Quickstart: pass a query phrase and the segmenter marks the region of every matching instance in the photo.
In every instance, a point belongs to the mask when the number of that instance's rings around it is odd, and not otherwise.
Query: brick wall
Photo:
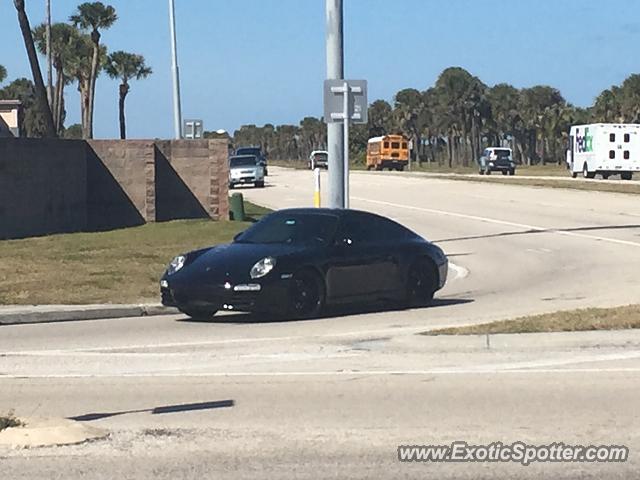
[[[87,213],[87,191],[86,184],[87,170],[85,156],[85,143],[81,141],[65,140],[16,139],[0,139],[0,239],[25,237],[52,233],[80,231],[86,229]]]
[[[93,231],[140,225],[146,222],[190,218],[227,219],[229,214],[228,197],[228,153],[226,140],[151,141],[147,140],[102,140],[80,141],[25,139],[0,139],[0,238],[15,238],[49,233],[84,230]]]
[[[155,158],[154,141],[129,141],[92,140],[87,142],[87,198],[88,230],[101,230],[140,225],[148,221],[155,221],[155,210],[153,186],[155,182],[154,166]]]

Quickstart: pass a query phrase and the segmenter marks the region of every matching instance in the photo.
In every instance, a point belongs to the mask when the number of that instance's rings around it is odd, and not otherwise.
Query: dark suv
[[[267,155],[262,151],[261,147],[250,146],[246,147],[238,147],[235,152],[235,156],[245,156],[249,155],[257,157],[260,165],[264,167],[264,172],[265,176],[268,175],[267,170]]]
[[[510,148],[498,147],[489,147],[484,150],[482,155],[479,160],[479,173],[482,175],[489,175],[494,171],[500,171],[504,175],[515,175],[516,165],[512,158],[512,151]]]

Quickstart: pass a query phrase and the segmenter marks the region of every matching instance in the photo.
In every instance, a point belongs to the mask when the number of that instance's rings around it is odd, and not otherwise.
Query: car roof
[[[245,155],[235,155],[230,157],[230,161],[232,159],[245,159],[252,158],[257,159],[257,156],[255,155],[251,155],[247,154]]]
[[[286,209],[278,210],[272,213],[274,213],[312,215],[321,215],[321,214],[338,216],[341,217],[353,213],[358,213],[365,214],[377,217],[381,216],[372,212],[351,209],[315,208],[308,208],[290,208]]]

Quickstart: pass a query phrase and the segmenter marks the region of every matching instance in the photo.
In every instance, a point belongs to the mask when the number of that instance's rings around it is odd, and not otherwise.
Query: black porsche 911
[[[407,306],[424,306],[431,302],[435,292],[443,287],[447,278],[448,260],[442,249],[392,220],[370,213],[352,210],[314,209],[286,209],[268,215],[234,238],[234,242],[179,255],[172,260],[161,280],[162,303],[167,306],[174,306],[191,318],[204,320],[210,318],[219,310],[257,312],[280,315],[286,318],[304,319],[318,316],[325,306],[376,300],[400,301]]]

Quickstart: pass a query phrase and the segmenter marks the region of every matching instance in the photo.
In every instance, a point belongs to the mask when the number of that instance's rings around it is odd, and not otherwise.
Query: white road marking
[[[604,237],[560,230],[538,226],[517,223],[486,217],[465,214],[421,207],[412,206],[377,200],[372,200],[360,197],[353,197],[354,200],[398,208],[402,208],[412,210],[428,213],[465,219],[514,227],[523,229],[581,238],[640,248],[640,243],[635,242]]]
[[[87,348],[58,349],[54,350],[33,350],[6,352],[0,352],[4,356],[18,356],[61,355],[69,353],[106,353],[121,350],[128,350],[161,348],[191,347],[245,343],[272,342],[282,341],[286,342],[297,340],[320,338],[365,337],[377,335],[392,334],[410,334],[424,331],[427,327],[421,326],[419,327],[406,327],[359,331],[353,331],[338,333],[317,334],[293,336],[271,337],[243,338],[234,338],[221,340],[217,340],[193,342],[181,342],[154,344],[144,344]],[[389,312],[380,312],[381,315]]]
[[[20,374],[0,375],[0,382],[5,379],[91,379],[114,378],[222,378],[245,377],[272,377],[305,376],[382,376],[405,375],[409,376],[466,375],[543,374],[559,374],[640,373],[640,367],[613,367],[611,368],[583,368],[535,369],[490,370],[492,369],[478,370],[467,369],[437,370],[386,370],[382,371],[368,370],[309,371],[251,372],[212,372],[182,373],[144,373],[84,374]]]
[[[453,271],[453,279],[462,279],[466,278],[469,274],[469,270],[464,267],[458,265],[450,262],[449,265],[449,269]]]
[[[571,356],[567,358],[560,358],[530,361],[492,364],[447,368],[436,368],[417,370],[406,369],[402,370],[368,370],[346,369],[331,371],[287,371],[265,372],[186,372],[182,373],[168,372],[144,372],[84,374],[0,374],[0,379],[5,378],[100,378],[125,377],[237,377],[256,376],[267,377],[290,376],[365,375],[369,376],[394,375],[452,375],[467,374],[542,373],[579,373],[588,372],[592,373],[611,372],[640,372],[640,367],[578,368],[550,368],[556,366],[561,366],[639,359],[640,354],[637,350],[629,352],[594,355]]]

